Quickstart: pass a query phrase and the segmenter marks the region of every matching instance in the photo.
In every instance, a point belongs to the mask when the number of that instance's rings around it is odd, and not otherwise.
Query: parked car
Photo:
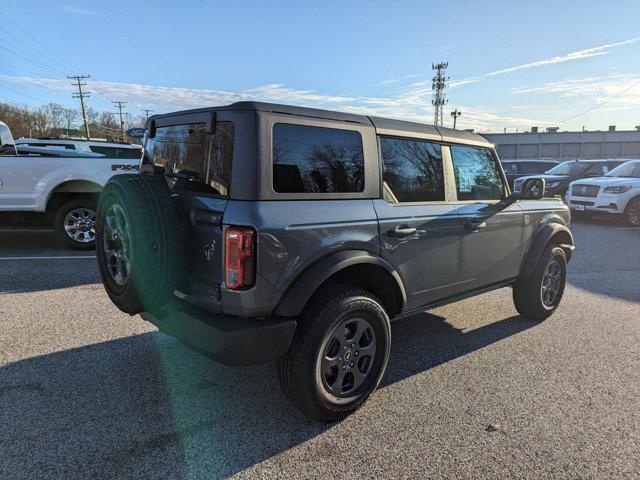
[[[609,159],[607,160],[578,160],[566,161],[550,169],[542,175],[527,176],[519,178],[514,181],[514,192],[520,191],[522,183],[526,180],[532,178],[544,178],[546,182],[546,193],[551,196],[558,195],[563,197],[566,193],[569,185],[572,181],[584,178],[597,177],[601,176],[625,162],[625,159]]]
[[[632,226],[640,226],[640,160],[634,160],[625,163],[607,173],[602,177],[578,180],[571,183],[566,199],[572,212],[599,213],[613,214],[622,216],[627,223]]]
[[[529,160],[501,160],[501,163],[510,187],[513,189],[514,181],[518,178],[528,175],[538,174],[542,174],[559,164],[560,162],[553,160],[548,160],[533,159]]]
[[[564,292],[566,265],[574,249],[568,209],[559,198],[543,198],[544,181],[537,178],[525,182],[520,195],[511,195],[492,144],[474,133],[388,119],[266,103],[242,102],[223,107],[193,110],[154,116],[149,119],[141,175],[114,176],[103,189],[98,209],[97,250],[99,269],[107,294],[120,310],[140,316],[199,352],[228,365],[244,365],[278,361],[278,376],[286,396],[307,415],[320,420],[339,420],[360,407],[379,384],[387,364],[391,343],[390,321],[496,288],[512,286],[515,306],[524,318],[543,320],[556,310]]]
[[[23,145],[27,146],[57,149],[64,149],[74,151],[80,154],[85,153],[97,153],[110,158],[127,159],[133,159],[140,160],[142,153],[142,146],[123,142],[111,142],[96,140],[68,139],[49,137],[41,137],[39,138],[21,138],[16,140],[16,146]]]
[[[60,238],[70,247],[76,249],[90,249],[95,247],[95,223],[97,198],[103,186],[114,175],[125,172],[134,173],[138,171],[141,154],[141,149],[131,150],[138,152],[130,158],[109,158],[101,153],[61,148],[49,145],[38,144],[34,146],[23,143],[15,143],[9,128],[0,121],[0,212],[14,212],[17,217],[23,217],[25,212],[43,212],[55,228]]]

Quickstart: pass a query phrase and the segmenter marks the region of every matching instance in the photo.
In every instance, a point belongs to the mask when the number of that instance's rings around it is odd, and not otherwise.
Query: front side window
[[[360,192],[364,191],[364,158],[361,134],[357,131],[279,123],[273,126],[273,190],[278,193],[339,193]]]
[[[451,150],[454,169],[458,200],[498,200],[502,198],[503,188],[503,183],[497,167],[496,160],[491,150],[485,148],[461,146],[451,146]]]
[[[75,150],[75,146],[72,144],[64,144],[44,143],[28,143],[29,146],[45,148],[64,149]]]
[[[232,122],[224,121],[217,123],[215,135],[208,134],[206,124],[202,123],[161,127],[157,128],[154,138],[148,138],[145,144],[144,162],[164,167],[169,187],[178,191],[201,193],[227,197],[230,188],[234,138],[234,127]]]
[[[384,193],[387,200],[393,202],[445,201],[443,165],[440,145],[420,140],[381,137],[380,143],[383,166]]]

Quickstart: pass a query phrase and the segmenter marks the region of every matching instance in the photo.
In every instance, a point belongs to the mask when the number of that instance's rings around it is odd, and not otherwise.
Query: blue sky
[[[487,132],[559,125],[563,129],[602,129],[614,123],[622,130],[640,124],[640,1],[525,2],[329,1],[316,2],[190,1],[49,1],[3,0],[0,15],[0,100],[33,106],[52,101],[77,109],[77,101],[71,98],[72,87],[64,74],[84,73],[91,74],[89,106],[101,110],[113,110],[110,100],[128,100],[127,111],[137,115],[142,107],[161,112],[254,99],[374,114],[432,123],[431,62],[449,61],[450,84],[445,122],[450,123],[449,111],[456,107],[463,112],[458,126]],[[606,101],[600,108],[572,119],[564,120]]]

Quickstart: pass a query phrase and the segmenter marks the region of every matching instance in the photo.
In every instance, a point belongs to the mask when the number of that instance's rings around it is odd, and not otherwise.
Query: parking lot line
[[[38,260],[71,259],[96,259],[96,256],[81,255],[71,256],[62,256],[24,256],[4,257],[0,257],[0,261],[5,260]]]

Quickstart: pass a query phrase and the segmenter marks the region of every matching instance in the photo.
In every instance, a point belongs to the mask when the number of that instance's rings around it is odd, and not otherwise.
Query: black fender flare
[[[532,274],[544,250],[547,246],[550,240],[560,232],[566,239],[558,245],[564,250],[568,261],[569,261],[575,248],[573,236],[570,230],[563,224],[556,222],[552,222],[544,225],[532,240],[531,246],[523,261],[520,272],[520,277],[527,277]]]
[[[406,303],[406,292],[400,276],[393,266],[380,257],[369,252],[357,250],[347,250],[331,254],[317,261],[293,280],[281,299],[275,311],[276,315],[288,317],[293,317],[299,315],[313,294],[327,279],[336,273],[348,267],[360,264],[369,264],[379,266],[389,273],[396,283],[401,297],[398,312]]]

